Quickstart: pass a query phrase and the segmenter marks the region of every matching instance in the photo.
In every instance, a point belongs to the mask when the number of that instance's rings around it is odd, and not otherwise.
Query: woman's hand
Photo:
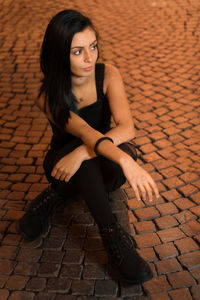
[[[122,161],[121,166],[125,176],[131,185],[135,193],[137,200],[141,200],[141,195],[143,200],[147,200],[147,198],[150,202],[153,201],[153,193],[158,199],[159,197],[159,192],[156,184],[150,175],[133,160],[132,158],[127,157]]]
[[[51,173],[51,177],[52,175],[55,179],[68,182],[71,178],[74,175],[81,165],[82,161],[83,163],[83,158],[79,150],[79,147],[73,151],[62,158],[60,159],[54,167]]]

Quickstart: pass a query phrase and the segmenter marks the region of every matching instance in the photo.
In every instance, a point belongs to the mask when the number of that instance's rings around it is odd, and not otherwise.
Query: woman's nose
[[[85,51],[84,57],[84,61],[87,62],[91,62],[91,56],[89,52],[90,51]]]

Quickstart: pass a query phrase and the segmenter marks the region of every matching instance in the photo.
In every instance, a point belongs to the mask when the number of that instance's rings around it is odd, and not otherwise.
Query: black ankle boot
[[[118,223],[116,223],[106,228],[100,229],[100,234],[102,238],[105,248],[107,252],[109,261],[112,265],[116,266],[126,281],[136,284],[144,282],[151,279],[153,276],[150,268],[147,262],[142,259],[138,253],[135,248],[136,244],[132,236],[127,233]]]
[[[64,202],[64,201],[51,186],[49,186],[32,201],[28,207],[26,212],[22,218],[16,223],[16,230],[25,240],[32,241],[36,239],[47,231],[49,222],[49,218],[56,208]]]

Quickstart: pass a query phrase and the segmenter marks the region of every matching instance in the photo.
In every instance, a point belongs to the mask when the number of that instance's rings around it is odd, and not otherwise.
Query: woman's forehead
[[[71,47],[83,47],[92,43],[96,40],[96,36],[95,32],[92,28],[88,27],[82,31],[75,34],[72,40]]]

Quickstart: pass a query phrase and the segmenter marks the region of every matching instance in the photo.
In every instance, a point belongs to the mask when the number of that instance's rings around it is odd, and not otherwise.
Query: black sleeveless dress
[[[97,101],[75,112],[83,119],[93,128],[104,134],[110,129],[111,119],[111,113],[108,100],[106,96],[103,92],[103,86],[105,66],[106,65],[98,63],[95,67],[95,76],[97,95]],[[44,168],[48,181],[52,183],[52,178],[50,174],[54,166],[61,158],[69,153],[82,144],[82,141],[76,137],[66,132],[66,133],[61,132],[57,126],[50,122],[52,129],[53,134],[50,146],[50,150],[48,151],[44,161]]]

